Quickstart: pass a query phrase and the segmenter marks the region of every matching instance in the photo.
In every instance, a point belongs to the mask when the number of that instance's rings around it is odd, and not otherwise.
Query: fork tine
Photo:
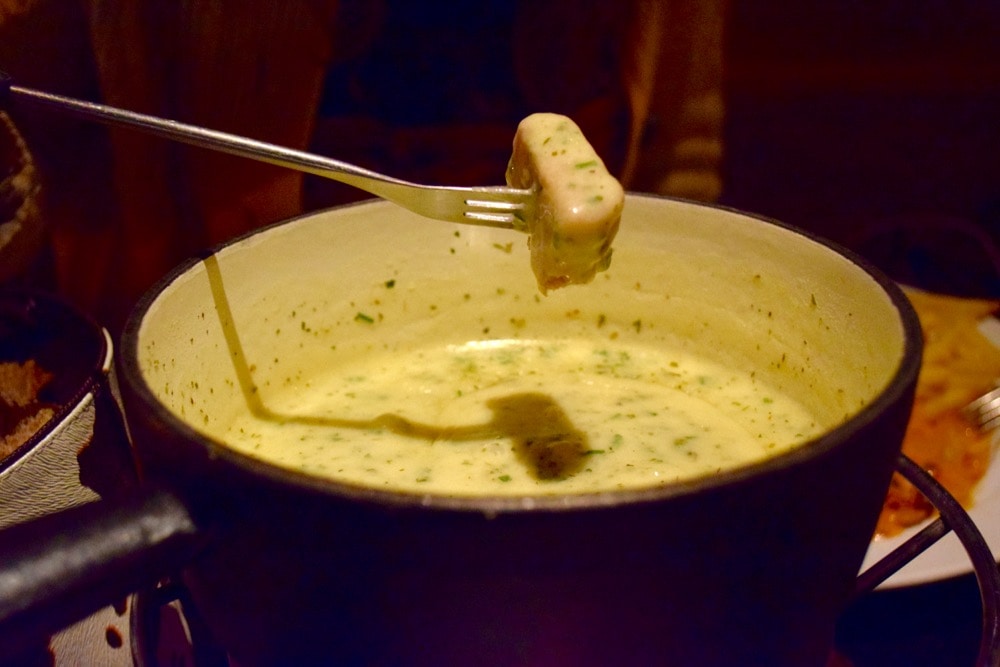
[[[1000,427],[1000,383],[992,389],[969,403],[963,408],[963,412],[980,430],[987,431]]]
[[[511,213],[494,213],[474,211],[466,211],[464,214],[465,221],[475,224],[485,226],[491,226],[503,228],[511,228],[518,229],[521,223],[517,216]]]
[[[523,209],[524,203],[506,200],[491,200],[467,198],[464,203],[471,208],[482,208],[490,211],[514,213]]]
[[[492,188],[472,192],[464,199],[465,208],[464,219],[479,224],[519,229],[524,229],[528,206],[532,203],[533,192],[526,190],[522,190],[510,188]]]
[[[1000,400],[1000,386],[996,386],[969,403],[965,409],[969,411],[977,411],[990,404]]]
[[[1000,421],[1000,402],[989,404],[988,408],[979,411],[979,415],[978,422],[980,426],[986,428],[986,424],[995,424]]]

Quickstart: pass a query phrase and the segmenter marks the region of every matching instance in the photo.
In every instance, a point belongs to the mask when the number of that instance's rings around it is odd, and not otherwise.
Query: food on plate
[[[55,415],[52,407],[39,401],[39,392],[52,378],[52,374],[37,364],[35,360],[30,359],[24,362],[0,362],[0,459],[7,457],[25,442],[48,422]]]
[[[993,436],[978,429],[962,412],[963,407],[993,386],[1000,376],[1000,348],[982,332],[981,327],[1000,307],[999,301],[959,298],[907,289],[907,294],[917,311],[925,337],[923,361],[918,381],[914,408],[903,444],[903,452],[932,475],[966,508],[972,507],[976,487],[990,464],[993,452]],[[896,473],[893,478],[877,527],[877,534],[890,537],[936,513],[932,505],[905,479]]]
[[[607,269],[611,260],[611,244],[617,231],[624,203],[623,187],[609,172],[578,126],[568,117],[550,113],[535,113],[523,119],[517,129],[506,177],[508,185],[519,188],[537,188],[538,196],[536,211],[527,221],[532,267],[542,293],[571,284],[589,283],[597,272]]]

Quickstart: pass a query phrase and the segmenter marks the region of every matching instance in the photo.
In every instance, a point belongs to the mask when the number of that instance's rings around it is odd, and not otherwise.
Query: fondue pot
[[[181,265],[140,301],[122,336],[118,366],[123,406],[142,480],[135,498],[100,503],[8,530],[0,538],[0,625],[5,643],[71,618],[168,575],[180,575],[217,639],[239,664],[492,665],[571,664],[824,665],[836,619],[845,605],[874,529],[908,419],[920,358],[919,322],[899,288],[864,261],[803,232],[740,212],[651,196],[628,195],[611,267],[590,285],[538,294],[523,237],[512,232],[427,221],[386,202],[371,202],[312,214],[252,233]],[[668,337],[721,364],[740,368],[795,398],[827,425],[820,434],[782,454],[695,478],[648,488],[511,496],[484,489],[481,495],[459,496],[337,481],[235,450],[224,441],[232,420],[249,410],[276,419],[296,406],[277,399],[307,394],[325,360],[483,339],[587,337],[651,344]],[[354,444],[364,446],[367,430],[358,428]]]

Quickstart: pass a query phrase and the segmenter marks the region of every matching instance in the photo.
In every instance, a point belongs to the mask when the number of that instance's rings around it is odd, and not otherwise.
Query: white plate
[[[895,588],[933,582],[973,572],[971,560],[961,542],[954,533],[950,532],[915,559],[902,568],[880,585],[879,589]],[[996,461],[1000,453],[1000,431],[993,436],[993,452],[990,465],[985,475],[976,488],[974,503],[968,513],[989,546],[995,560],[1000,560],[1000,461]],[[881,559],[929,524],[933,519],[929,519],[891,538],[876,538],[871,544],[862,565],[861,572]],[[1000,349],[1000,318],[988,317],[979,322],[978,331]]]
[[[879,589],[895,588],[933,582],[973,572],[972,563],[960,540],[952,531],[894,574],[880,585]],[[990,547],[995,560],[1000,559],[1000,463],[994,459],[986,474],[978,485],[974,503],[968,513]],[[862,571],[878,561],[930,523],[929,520],[910,528],[891,538],[876,538],[869,548],[862,566]]]

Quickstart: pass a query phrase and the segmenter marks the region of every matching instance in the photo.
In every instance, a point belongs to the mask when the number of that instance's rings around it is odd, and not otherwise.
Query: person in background
[[[573,0],[509,0],[409,2],[402,0],[241,0],[75,0],[0,0],[0,40],[17,33],[23,49],[0,48],[0,62],[19,82],[84,93],[109,104],[318,153],[423,184],[502,185],[517,121],[534,111],[552,111],[573,117],[626,188],[713,202],[721,193],[724,0],[628,0],[614,4]],[[287,217],[370,196],[324,179],[149,137],[130,130],[110,129],[102,150],[85,152],[70,142],[42,149],[65,157],[45,157],[40,163],[89,163],[108,178],[63,168],[50,188],[80,189],[73,181],[88,181],[87,196],[103,191],[114,210],[74,211],[69,222],[52,221],[61,282],[114,327],[137,297],[182,259],[201,249]],[[24,54],[40,43],[73,44],[88,56],[82,77],[51,78]],[[68,123],[15,108],[10,113],[31,126],[28,138],[47,134],[41,123]],[[86,34],[86,49],[50,35],[55,29]],[[89,91],[79,82],[93,80]]]

